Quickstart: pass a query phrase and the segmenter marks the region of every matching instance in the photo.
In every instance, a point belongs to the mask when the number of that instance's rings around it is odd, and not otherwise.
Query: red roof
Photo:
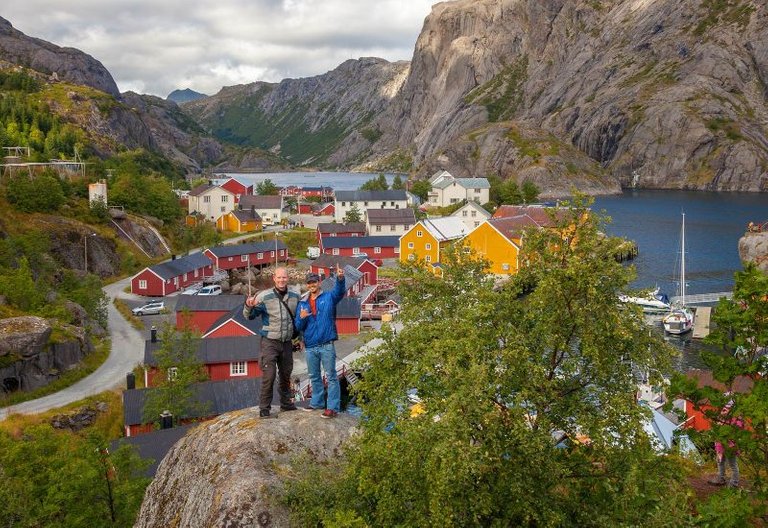
[[[512,217],[527,216],[541,227],[551,227],[555,226],[557,220],[562,220],[568,212],[568,209],[561,208],[537,206],[515,205],[501,205],[493,215],[493,218],[505,218]],[[551,215],[554,213],[554,221]]]

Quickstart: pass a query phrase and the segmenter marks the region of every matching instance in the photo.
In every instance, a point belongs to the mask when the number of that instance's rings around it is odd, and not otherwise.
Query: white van
[[[320,255],[320,248],[315,246],[308,246],[307,249],[306,253],[308,258],[311,259],[315,259],[319,257]]]
[[[206,296],[221,295],[222,291],[221,286],[217,285],[211,285],[202,287],[196,295],[202,296]]]

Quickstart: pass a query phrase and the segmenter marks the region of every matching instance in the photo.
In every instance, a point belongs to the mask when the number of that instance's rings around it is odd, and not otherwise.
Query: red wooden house
[[[213,275],[213,266],[210,260],[200,252],[165,262],[146,268],[134,276],[131,280],[131,293],[146,296],[165,296],[183,289],[192,284],[200,282],[205,278]]]
[[[247,182],[234,177],[230,177],[219,186],[226,189],[235,195],[235,203],[239,203],[241,196],[250,195],[254,195],[254,188],[253,183]]]
[[[356,335],[360,333],[361,305],[359,298],[355,297],[345,297],[336,305],[336,327],[338,335]]]
[[[223,337],[212,339],[204,339],[200,338],[194,340],[196,357],[204,367],[210,380],[214,381],[235,379],[261,376],[261,370],[259,366],[260,340],[258,336]],[[157,352],[164,345],[160,339],[152,339],[145,341],[144,364],[144,379],[146,387],[157,387]]]
[[[258,336],[261,328],[261,318],[258,317],[252,320],[247,319],[243,314],[243,307],[242,305],[233,309],[229,314],[225,314],[212,324],[210,328],[204,333],[203,338],[211,338],[245,336]]]
[[[375,259],[394,258],[399,258],[399,253],[400,237],[396,236],[361,236],[359,237],[329,237],[321,238],[319,242],[321,253],[334,255],[353,256],[364,254],[369,258]]]
[[[302,202],[298,204],[298,214],[312,214],[312,210],[313,206],[318,204],[316,204],[308,202]]]
[[[363,237],[366,233],[366,227],[365,223],[359,222],[354,223],[343,224],[333,223],[319,223],[317,226],[317,240],[319,241],[327,237]]]
[[[275,264],[276,260],[275,254],[277,251],[277,261],[285,262],[289,256],[286,244],[282,240],[276,239],[272,241],[264,241],[252,243],[223,245],[206,249],[202,252],[211,260],[216,268],[221,270],[244,269],[249,266],[261,267]]]
[[[698,431],[702,431],[711,429],[712,425],[706,413],[711,413],[715,408],[707,401],[693,402],[686,400],[684,409],[686,416],[685,427],[693,428]],[[698,388],[708,387],[712,387],[724,393],[729,389],[720,382],[714,379],[711,371],[696,369],[692,369],[686,373],[687,376],[696,379]],[[732,389],[735,393],[747,393],[751,391],[753,386],[753,381],[749,378],[744,376],[740,376],[735,379]]]
[[[326,202],[328,203],[314,204],[312,205],[311,212],[314,216],[334,216],[335,212],[335,207],[333,202]]]
[[[187,326],[203,335],[217,322],[224,316],[230,314],[237,308],[242,309],[245,299],[244,295],[221,295],[213,296],[179,295],[175,306],[176,318],[176,328],[180,330]]]
[[[319,275],[329,277],[335,270],[337,265],[343,267],[349,265],[363,273],[363,286],[378,285],[378,266],[369,259],[362,257],[351,257],[327,254],[321,254],[319,257],[310,263],[310,271]]]
[[[195,400],[204,405],[186,413],[181,418],[181,423],[188,423],[210,419],[222,414],[259,405],[260,383],[260,378],[249,377],[227,380],[202,382],[194,385]],[[150,388],[125,390],[123,394],[124,431],[127,437],[132,437],[152,431],[153,427],[151,423],[146,423],[144,416],[144,409],[149,393],[158,389]],[[279,396],[276,392],[274,400],[279,402]]]

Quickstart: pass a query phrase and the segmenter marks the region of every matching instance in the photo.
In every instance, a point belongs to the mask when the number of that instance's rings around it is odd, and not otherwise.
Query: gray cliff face
[[[296,478],[299,469],[292,466],[298,456],[307,456],[320,461],[338,457],[343,443],[355,432],[356,420],[347,414],[332,420],[322,420],[318,414],[298,411],[281,413],[276,419],[258,419],[258,407],[226,414],[196,427],[174,446],[161,463],[154,479],[147,490],[134,528],[165,528],[171,526],[202,528],[261,526],[275,528],[290,526],[288,512],[278,500],[285,478]]]
[[[764,5],[745,0],[723,9],[695,0],[608,0],[589,2],[574,0],[459,0],[435,5],[416,44],[409,78],[381,121],[387,130],[380,147],[409,146],[415,153],[416,163],[428,163],[462,137],[485,133],[479,127],[489,120],[514,120],[545,131],[574,146],[605,168],[612,177],[629,186],[634,174],[640,187],[760,191],[768,190],[768,154],[766,94],[768,27]],[[477,154],[482,158],[492,154],[483,150]]]
[[[738,249],[740,258],[742,262],[750,262],[755,264],[762,271],[768,273],[768,231],[760,232],[748,232],[739,240]]]
[[[48,75],[56,74],[59,80],[92,87],[118,98],[120,94],[116,84],[110,73],[99,61],[77,49],[60,47],[45,41],[27,36],[12,27],[10,22],[0,17],[0,59],[30,68]]]

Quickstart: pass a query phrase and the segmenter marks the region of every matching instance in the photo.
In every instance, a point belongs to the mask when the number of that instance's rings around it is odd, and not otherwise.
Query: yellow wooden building
[[[468,230],[465,224],[458,217],[444,217],[432,219],[425,219],[418,222],[400,237],[400,261],[405,262],[417,260],[423,261],[435,271],[439,270],[441,259],[441,253],[450,243],[462,239],[466,234]]]
[[[221,231],[229,231],[235,233],[244,233],[261,231],[263,227],[261,217],[251,208],[246,210],[235,210],[222,214],[216,221],[217,229]]]

